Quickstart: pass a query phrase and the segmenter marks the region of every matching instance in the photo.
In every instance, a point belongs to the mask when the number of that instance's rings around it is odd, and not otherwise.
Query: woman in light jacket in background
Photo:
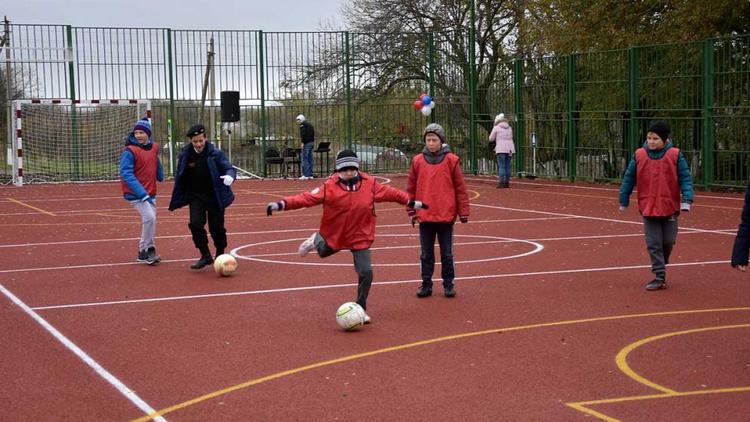
[[[502,112],[495,117],[494,126],[489,136],[489,142],[495,142],[495,152],[498,165],[498,179],[497,188],[508,188],[509,184],[511,169],[511,160],[512,156],[515,152],[512,129],[508,122],[508,120]]]

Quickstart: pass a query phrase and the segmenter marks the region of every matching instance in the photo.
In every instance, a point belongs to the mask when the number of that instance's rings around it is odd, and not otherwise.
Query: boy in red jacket
[[[412,225],[419,221],[421,252],[421,271],[422,285],[416,294],[420,299],[432,295],[432,279],[435,263],[434,245],[436,236],[440,245],[441,263],[441,272],[445,296],[450,298],[456,295],[454,280],[455,276],[453,250],[453,227],[457,216],[463,224],[468,222],[470,208],[466,187],[460,166],[459,157],[453,153],[445,142],[445,131],[439,124],[433,123],[425,128],[423,137],[425,146],[422,152],[413,158],[408,178],[407,191],[410,198],[419,197],[433,205],[429,210],[423,209],[418,212],[412,209],[408,211],[412,219]]]
[[[366,310],[367,299],[373,278],[373,273],[371,263],[370,248],[374,240],[376,223],[375,202],[396,202],[414,209],[428,209],[427,205],[415,200],[409,200],[409,196],[404,192],[392,187],[378,183],[372,176],[359,171],[359,159],[353,151],[345,150],[336,155],[336,172],[320,186],[310,191],[287,197],[277,202],[272,202],[267,205],[267,215],[271,216],[273,211],[298,209],[323,204],[323,212],[319,231],[314,233],[299,246],[299,256],[305,256],[314,249],[322,259],[344,249],[352,251],[355,270],[358,276],[358,290],[356,302]],[[365,324],[370,323],[370,316],[365,315]]]

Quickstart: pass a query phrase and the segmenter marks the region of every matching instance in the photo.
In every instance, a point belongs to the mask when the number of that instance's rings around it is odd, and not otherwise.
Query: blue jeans
[[[313,152],[314,142],[309,142],[304,144],[301,154],[302,175],[308,177],[313,177]]]
[[[496,155],[498,167],[498,178],[500,183],[508,183],[510,178],[511,170],[511,154],[505,153],[498,153]]]

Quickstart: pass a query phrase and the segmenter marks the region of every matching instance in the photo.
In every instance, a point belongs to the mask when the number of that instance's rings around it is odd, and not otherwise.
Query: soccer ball
[[[360,305],[355,302],[346,302],[339,307],[336,313],[336,321],[340,328],[346,331],[353,331],[358,329],[365,323],[365,311]]]
[[[224,277],[229,276],[234,273],[237,268],[237,261],[232,255],[228,254],[223,254],[216,257],[213,265],[215,272],[219,275]]]

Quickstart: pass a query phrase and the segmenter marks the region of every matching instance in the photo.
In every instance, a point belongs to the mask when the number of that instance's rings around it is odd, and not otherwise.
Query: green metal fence
[[[190,31],[161,28],[105,28],[15,24],[9,26],[10,48],[0,51],[0,72],[7,88],[0,96],[8,117],[0,120],[5,143],[3,161],[7,163],[13,151],[12,115],[8,98],[125,99],[151,99],[156,140],[165,146],[163,159],[169,172],[188,127],[199,120],[207,125],[211,138],[230,154],[234,164],[258,175],[284,174],[289,170],[266,163],[267,150],[299,146],[295,115],[302,113],[315,125],[317,142],[331,142],[332,155],[342,148],[354,148],[363,158],[365,169],[372,172],[406,172],[411,157],[422,149],[421,129],[433,120],[446,126],[450,147],[461,156],[466,173],[495,173],[495,157],[486,144],[494,115],[501,112],[511,117],[517,143],[513,171],[569,180],[618,180],[652,120],[665,119],[672,125],[674,142],[685,153],[697,183],[705,187],[743,187],[748,178],[750,115],[750,36],[709,39],[703,42],[634,47],[629,49],[525,59],[504,63],[487,63],[476,53],[454,42],[470,36],[460,32],[421,34],[374,34],[343,32]],[[229,90],[241,92],[241,114],[239,123],[220,123],[220,92]],[[420,92],[428,92],[438,104],[427,119],[410,105]],[[333,160],[324,153],[316,156],[315,172],[326,175]],[[12,166],[6,165],[0,171],[3,182],[11,178]],[[380,47],[386,42],[398,41],[399,52]],[[531,143],[532,133],[537,139],[536,149]]]

